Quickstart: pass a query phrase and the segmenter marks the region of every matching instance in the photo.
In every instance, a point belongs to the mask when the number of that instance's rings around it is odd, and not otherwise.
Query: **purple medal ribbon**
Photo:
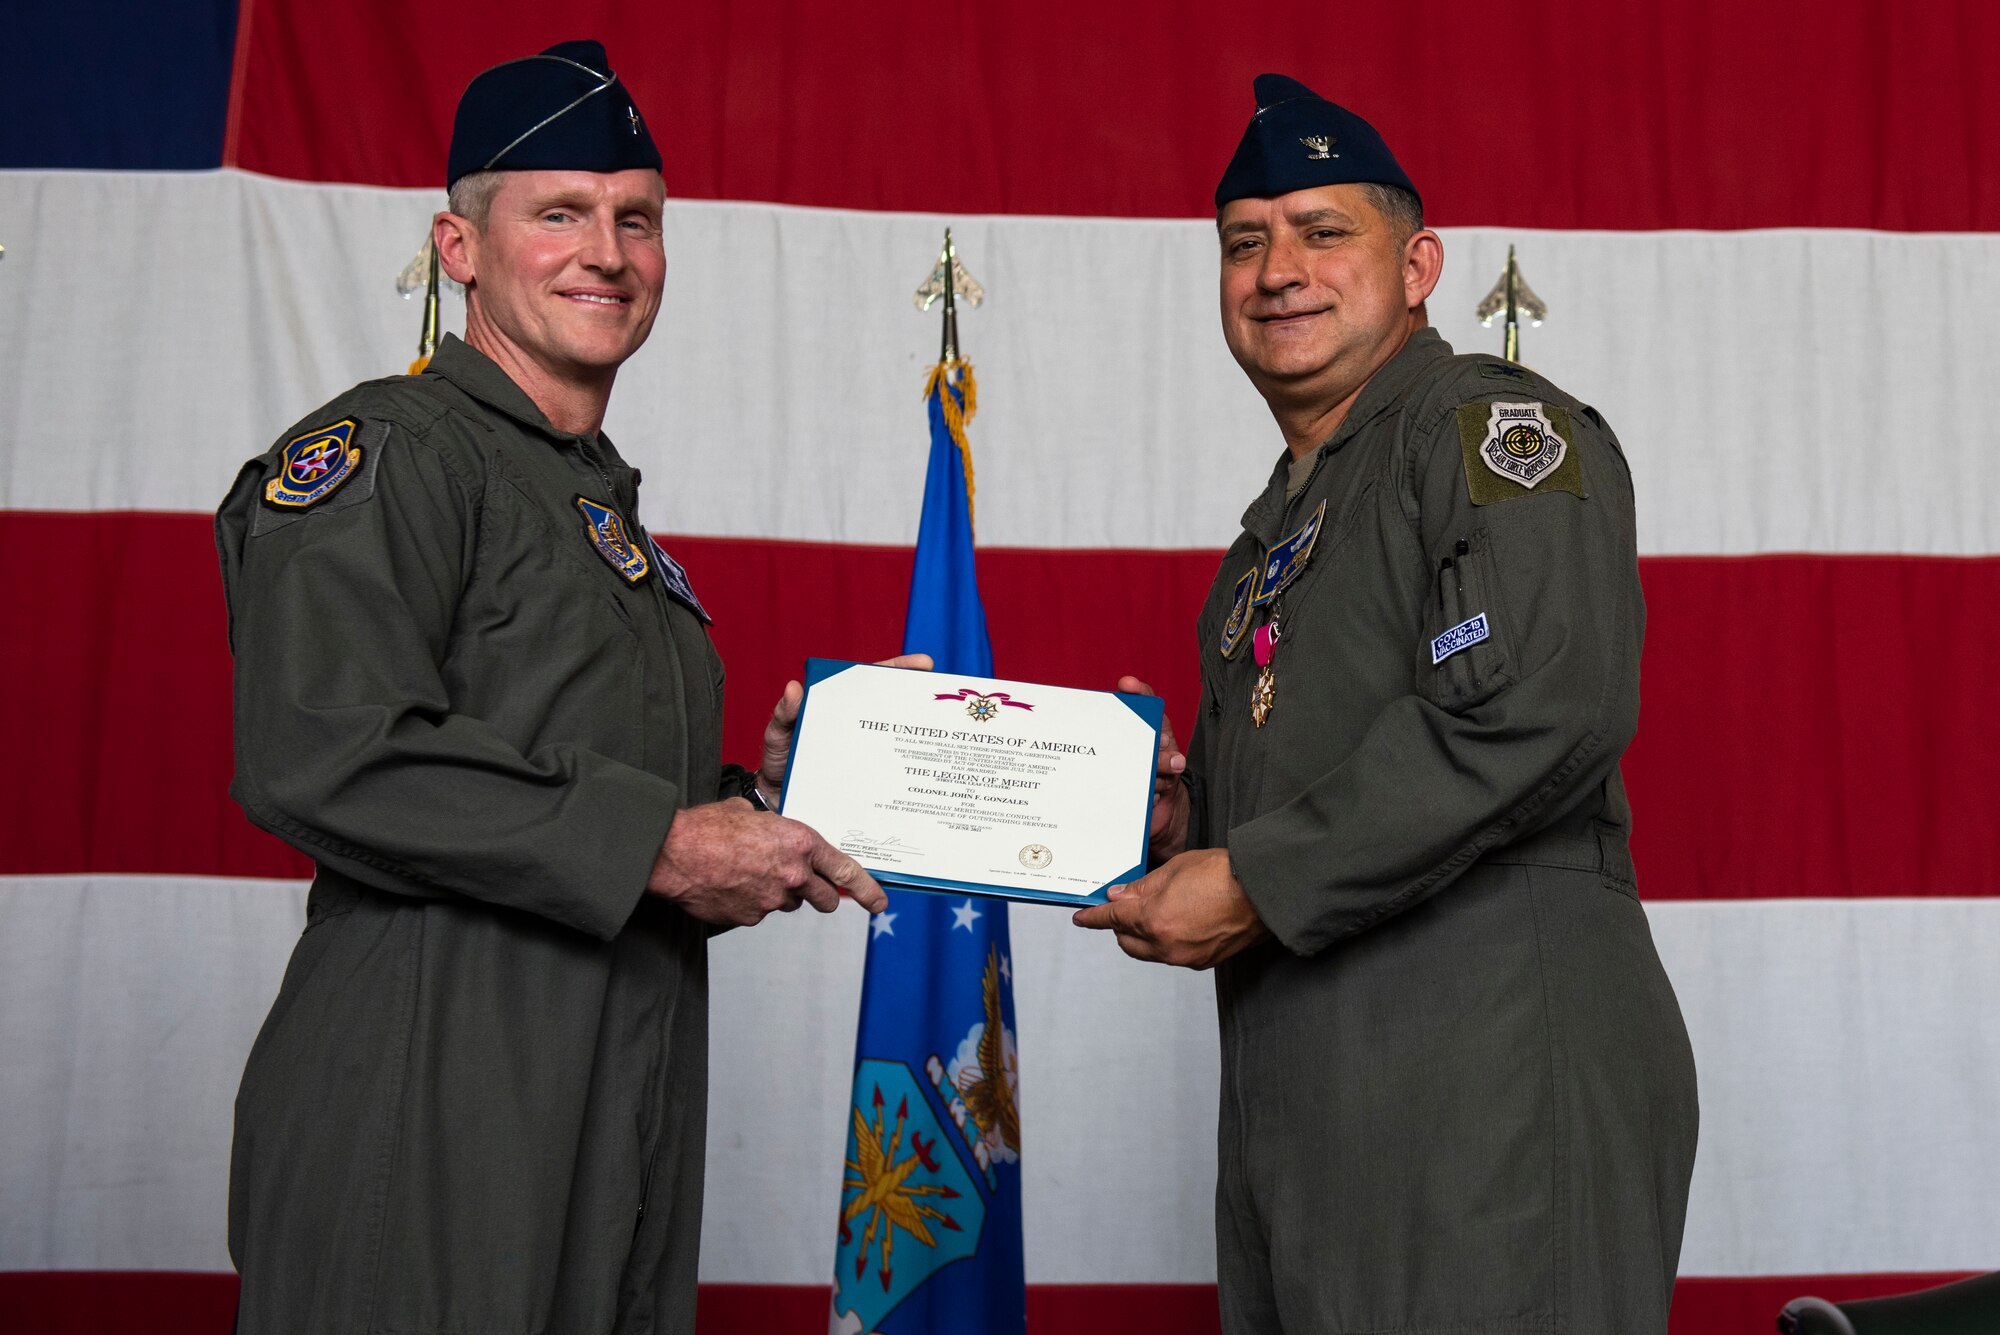
[[[978,698],[988,698],[1008,707],[1019,708],[1032,711],[1033,704],[1012,699],[1007,692],[982,692],[969,688],[961,688],[958,692],[935,694],[934,699],[941,701],[960,701]]]
[[[1257,628],[1253,635],[1253,655],[1255,663],[1260,667],[1268,666],[1274,654],[1275,646],[1282,634],[1275,620]]]

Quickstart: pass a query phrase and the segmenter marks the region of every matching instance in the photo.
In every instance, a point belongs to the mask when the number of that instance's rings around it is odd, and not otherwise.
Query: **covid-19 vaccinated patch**
[[[1431,661],[1433,667],[1440,665],[1448,658],[1459,652],[1490,639],[1490,631],[1486,614],[1482,612],[1446,630],[1431,641]]]
[[[364,450],[353,438],[359,426],[353,419],[347,419],[293,438],[282,450],[278,474],[265,484],[264,500],[272,506],[293,510],[309,508],[328,498],[360,471]]]
[[[1488,504],[1537,492],[1567,491],[1580,497],[1586,495],[1580,463],[1570,443],[1571,427],[1566,410],[1538,402],[1499,402],[1462,405],[1458,411],[1468,490],[1474,505]]]
[[[587,532],[592,545],[611,568],[630,584],[636,585],[645,579],[652,567],[645,547],[633,542],[620,516],[610,508],[578,494],[573,502],[585,520]]]

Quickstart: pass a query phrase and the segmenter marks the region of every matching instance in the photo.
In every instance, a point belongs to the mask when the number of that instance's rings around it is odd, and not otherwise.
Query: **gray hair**
[[[493,200],[501,184],[502,173],[496,170],[470,173],[451,185],[448,194],[448,209],[452,213],[465,218],[482,230],[485,226]]]
[[[1365,183],[1363,187],[1371,203],[1383,215],[1397,235],[1399,241],[1405,241],[1424,227],[1423,211],[1419,198],[1414,194],[1398,186],[1378,183]]]

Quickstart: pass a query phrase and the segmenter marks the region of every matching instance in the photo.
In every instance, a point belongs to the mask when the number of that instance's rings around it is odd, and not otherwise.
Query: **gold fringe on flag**
[[[942,410],[949,433],[960,452],[966,483],[968,519],[976,534],[976,514],[974,506],[974,469],[966,426],[977,411],[977,387],[972,365],[969,360],[961,357],[938,362],[931,368],[926,380],[923,397],[927,401],[934,395],[942,395]]]
[[[418,357],[410,364],[408,374],[414,376],[423,373],[437,347],[439,335],[440,277],[440,260],[434,244],[428,236],[423,250],[411,267],[427,262],[425,297]]]

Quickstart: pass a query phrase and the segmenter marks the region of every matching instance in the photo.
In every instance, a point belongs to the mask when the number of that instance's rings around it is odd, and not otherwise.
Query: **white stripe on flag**
[[[918,392],[938,331],[909,301],[949,221],[991,300],[961,322],[985,392],[974,430],[982,544],[1033,547],[1223,547],[1280,448],[1268,415],[1226,353],[1217,327],[1212,226],[1205,221],[931,216],[672,201],[666,309],[653,339],[623,374],[608,427],[648,476],[647,519],[657,531],[862,543],[912,543],[925,456]],[[2000,237],[1813,230],[1719,233],[1537,232],[1472,229],[1447,231],[1447,266],[1430,313],[1461,351],[1498,347],[1470,316],[1514,243],[1552,318],[1523,336],[1526,360],[1604,411],[1619,432],[1637,477],[1643,552],[1714,555],[1785,551],[1984,555],[2000,535],[2000,377],[1969,370],[1991,359],[1986,317],[2000,304]],[[0,172],[0,214],[9,225],[0,357],[19,388],[0,398],[0,508],[212,510],[240,462],[313,407],[358,380],[400,371],[413,353],[419,309],[392,296],[391,279],[418,245],[435,193],[299,184],[230,171],[186,174]]]
[[[1716,1275],[1986,1269],[2000,1250],[2000,1218],[1989,1208],[2000,1174],[1990,1110],[2000,1105],[2000,900],[1686,901],[1648,906],[1655,933],[1688,1019],[1702,1081],[1703,1129],[1682,1271]],[[0,1269],[226,1269],[223,1238],[230,1107],[241,1066],[302,923],[301,886],[290,882],[110,877],[0,877]],[[1213,1005],[1207,977],[1134,964],[1053,909],[1012,914],[1023,1070],[1028,1276],[1037,1284],[1212,1281],[1211,1213],[1217,1079]],[[829,1273],[865,923],[850,909],[830,920],[799,913],[716,940],[704,1279],[721,1282],[822,1284]]]

